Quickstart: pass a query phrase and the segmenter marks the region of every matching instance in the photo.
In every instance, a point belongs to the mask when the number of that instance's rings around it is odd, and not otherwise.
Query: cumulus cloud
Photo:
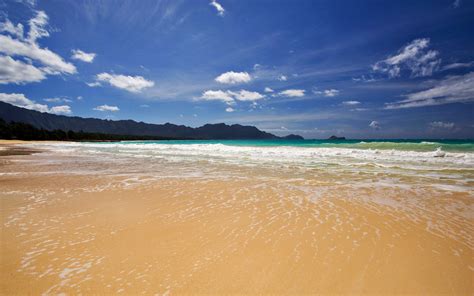
[[[202,94],[201,99],[210,101],[215,100],[222,101],[229,104],[234,103],[234,99],[232,95],[225,91],[219,90],[207,90]]]
[[[450,129],[454,128],[455,124],[451,122],[434,121],[429,124],[432,128]]]
[[[289,89],[287,90],[286,90],[279,92],[279,95],[289,97],[303,97],[305,94],[305,90],[301,89]]]
[[[275,91],[269,87],[265,87],[264,92],[269,93],[271,93]]]
[[[51,108],[44,104],[39,104],[34,101],[27,98],[24,94],[18,93],[13,93],[9,94],[5,93],[0,93],[0,101],[11,104],[15,106],[27,109],[41,112],[45,112],[57,114],[71,114],[72,112],[70,107],[65,105],[61,106],[55,106]]]
[[[264,98],[265,96],[257,92],[249,91],[245,90],[241,90],[237,92],[228,91],[226,92],[233,96],[236,100],[243,101],[254,101],[259,100]]]
[[[79,49],[74,49],[70,52],[72,52],[72,54],[71,58],[74,59],[84,61],[82,62],[92,63],[97,54],[93,53],[87,53]]]
[[[278,80],[283,81],[287,81],[287,76],[283,75],[280,75],[278,78]]]
[[[92,87],[101,85],[100,82],[107,82],[112,86],[132,92],[136,93],[140,92],[144,89],[154,86],[154,82],[146,79],[141,76],[131,76],[112,74],[104,72],[96,75],[96,82],[87,84]]]
[[[225,12],[225,10],[223,6],[215,0],[212,0],[210,3],[210,5],[214,7],[216,10],[219,16],[224,16]]]
[[[459,103],[474,102],[474,72],[472,72],[467,74],[459,76],[451,76],[442,80],[435,86],[429,89],[422,91],[408,94],[404,100],[386,104],[385,109],[391,109],[410,108],[428,106],[440,105],[454,103]]]
[[[231,113],[229,112],[234,112],[235,110],[231,107],[229,107],[225,109],[225,111]]]
[[[98,106],[94,108],[93,109],[93,110],[97,111],[106,112],[104,111],[116,112],[120,110],[119,107],[115,106],[111,106],[106,104]]]
[[[232,84],[247,83],[251,81],[251,76],[246,72],[238,72],[230,71],[225,73],[224,73],[215,78],[215,81],[224,84]]]
[[[49,33],[46,29],[48,22],[48,17],[44,11],[36,11],[36,15],[28,21],[29,31],[25,34],[23,24],[14,25],[11,21],[7,20],[0,24],[0,45],[1,69],[2,83],[21,83],[36,82],[45,79],[46,75],[72,74],[76,73],[76,69],[74,65],[65,61],[57,54],[46,48],[41,48],[38,42],[39,38],[48,37]],[[12,72],[12,69],[18,70],[18,72]]]
[[[66,105],[63,105],[59,106],[55,106],[51,108],[50,107],[49,113],[58,114],[71,114],[72,112],[70,106]]]
[[[34,66],[14,59],[8,56],[0,56],[0,84],[5,84],[14,83],[19,84],[33,82],[38,82],[46,78],[46,76],[44,72]]]
[[[410,72],[412,77],[417,77],[430,76],[438,69],[441,62],[438,51],[428,49],[430,42],[430,38],[422,38],[420,39],[416,39],[404,47],[400,49],[396,55],[390,56],[384,60],[378,62],[373,65],[372,69],[377,72],[385,73],[391,78],[400,77],[403,70]]]
[[[228,104],[234,104],[235,100],[242,101],[254,101],[259,100],[264,98],[265,96],[257,92],[242,90],[234,92],[234,91],[211,90],[207,90],[202,94],[201,99],[206,100],[216,100],[224,102]]]
[[[369,124],[369,128],[370,126],[371,128],[376,130],[380,129],[380,125],[378,121],[373,121]]]
[[[358,101],[353,100],[349,101],[343,101],[342,104],[344,105],[351,106],[360,104],[360,102]]]

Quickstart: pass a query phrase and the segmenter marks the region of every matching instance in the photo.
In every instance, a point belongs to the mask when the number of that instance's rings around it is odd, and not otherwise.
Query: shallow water
[[[32,146],[47,151],[35,155],[9,157],[0,174],[2,211],[2,274],[7,275],[1,285],[3,293],[143,293],[307,293],[428,293],[471,294],[474,271],[474,195],[473,191],[474,159],[471,150],[436,148],[422,150],[326,147],[313,147],[289,145],[244,145],[225,141],[217,143],[203,142],[64,143]]]

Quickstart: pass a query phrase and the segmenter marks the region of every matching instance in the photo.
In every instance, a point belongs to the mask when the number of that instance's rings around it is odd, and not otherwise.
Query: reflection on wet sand
[[[70,155],[35,154],[8,157],[0,175],[1,193],[2,246],[1,253],[2,294],[25,293],[122,293],[126,294],[185,293],[274,293],[297,294],[320,293],[428,293],[469,294],[473,292],[474,206],[472,191],[450,190],[449,185],[434,187],[412,177],[391,185],[384,183],[384,175],[366,175],[340,174],[337,180],[329,171],[327,176],[291,168],[276,171],[271,169],[210,164],[202,175],[156,177],[152,174],[137,175],[126,171],[120,164],[85,157],[80,160]]]

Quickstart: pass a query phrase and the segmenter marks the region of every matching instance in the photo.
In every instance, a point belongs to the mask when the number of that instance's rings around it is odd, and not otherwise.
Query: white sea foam
[[[81,167],[65,165],[65,170],[80,174],[82,169],[84,174],[97,173],[98,167],[103,174],[112,174],[142,176],[123,183],[127,185],[163,177],[204,177],[217,176],[221,178],[230,177],[243,177],[235,174],[238,170],[221,171],[222,166],[241,166],[249,168],[267,168],[275,172],[287,173],[291,175],[307,173],[317,176],[352,176],[345,182],[361,184],[371,180],[371,174],[382,174],[389,178],[400,179],[406,177],[417,179],[420,185],[425,182],[441,185],[436,188],[462,188],[469,191],[474,177],[474,152],[446,152],[439,148],[424,152],[387,149],[363,149],[334,147],[252,146],[235,146],[220,144],[202,144],[134,143],[69,143],[51,144],[51,153],[64,156],[70,161],[70,155],[74,155],[74,160],[85,159],[90,166]],[[62,162],[61,158],[53,157],[43,157],[49,161]]]

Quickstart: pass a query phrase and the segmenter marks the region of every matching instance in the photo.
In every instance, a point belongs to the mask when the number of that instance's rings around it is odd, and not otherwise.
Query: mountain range
[[[20,122],[28,124],[40,129],[70,131],[79,132],[111,134],[119,135],[146,136],[181,139],[303,139],[301,136],[292,134],[285,137],[279,137],[270,133],[264,132],[253,126],[245,126],[237,124],[229,125],[224,123],[208,124],[196,128],[168,123],[162,124],[152,124],[130,120],[107,120],[92,118],[85,118],[73,116],[67,116],[44,113],[15,106],[4,102],[0,102],[0,118],[7,122]]]

